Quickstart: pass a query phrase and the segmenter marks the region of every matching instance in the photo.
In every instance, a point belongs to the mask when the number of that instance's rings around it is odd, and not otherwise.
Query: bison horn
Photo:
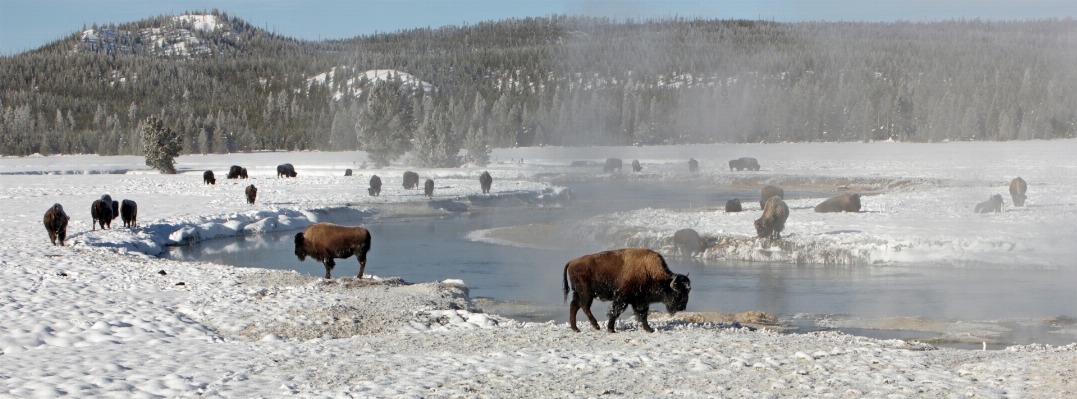
[[[671,283],[670,285],[671,289],[675,290],[675,291],[677,290],[676,283],[676,278],[672,278],[674,279],[671,279]]]

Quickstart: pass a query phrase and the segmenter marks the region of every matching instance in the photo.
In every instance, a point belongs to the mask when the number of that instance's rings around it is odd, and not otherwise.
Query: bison
[[[352,169],[349,168],[345,170],[345,174],[344,175],[345,177],[349,177],[353,175],[353,173]]]
[[[486,171],[482,172],[484,173],[479,177],[480,184],[483,194],[489,194],[493,180],[491,175]]]
[[[254,204],[256,200],[257,194],[258,189],[252,184],[245,189],[245,192],[248,204]]]
[[[739,212],[743,211],[741,203],[738,197],[728,201],[727,200],[725,207],[725,212]]]
[[[692,255],[696,253],[704,251],[705,247],[705,241],[694,229],[683,229],[676,231],[673,237],[674,245],[681,253],[688,255]]]
[[[603,173],[611,173],[615,169],[620,172],[622,168],[622,160],[617,158],[608,158],[605,162],[603,169]]]
[[[597,330],[601,329],[590,309],[593,299],[612,302],[607,313],[609,320],[607,326],[608,332],[615,333],[615,321],[630,304],[643,329],[648,332],[654,331],[647,322],[650,303],[663,302],[670,314],[685,310],[691,288],[687,275],[674,274],[669,269],[663,257],[652,250],[641,248],[626,248],[581,256],[567,263],[563,273],[563,292],[566,301],[571,287],[573,294],[570,306],[570,328],[579,333],[576,323],[576,313],[582,308],[590,323]]]
[[[765,208],[766,203],[771,196],[776,196],[784,200],[784,190],[778,187],[771,185],[766,185],[761,190],[761,194],[760,205],[761,209]]]
[[[689,168],[690,173],[697,173],[698,171],[699,165],[698,161],[693,158],[690,158],[688,162]]]
[[[762,238],[781,239],[780,234],[789,215],[789,208],[780,196],[774,196],[769,198],[764,207],[762,216],[754,222],[758,237]]]
[[[107,200],[103,199],[95,200],[91,206],[91,213],[93,220],[96,224],[92,224],[93,230],[96,230],[96,226],[99,225],[103,229],[110,228],[111,222],[114,218],[111,198]],[[107,195],[103,197],[108,197]]]
[[[245,178],[245,168],[241,167],[237,165],[232,165],[229,169],[229,171],[226,177],[228,179],[234,179]]]
[[[1027,198],[1025,194],[1027,190],[1027,184],[1021,177],[1017,177],[1011,181],[1009,189],[1013,203],[1014,207],[1023,207],[1025,199]]]
[[[745,169],[752,171],[757,171],[761,168],[758,162],[755,158],[748,157],[744,157],[734,160],[730,160],[729,163],[730,171],[734,170],[741,171]]]
[[[406,171],[403,175],[403,187],[406,189],[412,189],[418,187],[419,180],[419,176],[417,173],[410,171]]]
[[[986,201],[980,203],[976,205],[975,210],[976,214],[977,213],[1001,212],[1003,202],[1003,197],[999,194],[995,194]]]
[[[293,165],[289,163],[284,164],[277,166],[277,178],[284,177],[293,178],[297,176]]]
[[[816,213],[844,212],[859,212],[861,208],[860,194],[850,194],[844,193],[828,199],[817,205],[814,209]]]
[[[335,265],[334,258],[345,259],[353,255],[357,256],[360,266],[358,278],[362,278],[366,263],[366,256],[371,248],[371,236],[366,228],[341,226],[330,223],[319,223],[307,227],[303,232],[295,234],[295,254],[301,262],[308,256],[324,264],[326,270],[325,279],[331,278],[331,271]]]
[[[136,227],[137,217],[137,205],[133,200],[124,199],[120,211],[125,228],[131,228]]]
[[[370,188],[366,189],[368,194],[369,192],[371,197],[376,197],[381,196],[381,178],[377,176],[379,175],[375,175],[370,177]]]
[[[112,210],[113,212],[112,221],[116,220],[120,215],[120,202],[118,201],[112,201]]]
[[[633,172],[641,172],[642,168],[638,160],[633,160],[631,164],[631,165]]]
[[[48,232],[52,244],[56,245],[58,240],[60,246],[65,246],[64,241],[66,238],[66,232],[69,220],[61,205],[57,203],[50,208],[46,212],[43,219],[45,227]]]
[[[430,198],[434,197],[433,196],[434,186],[434,181],[431,179],[427,179],[424,184],[424,194]]]
[[[204,184],[213,185],[215,185],[215,178],[214,174],[212,170],[208,170],[204,172],[203,176]]]

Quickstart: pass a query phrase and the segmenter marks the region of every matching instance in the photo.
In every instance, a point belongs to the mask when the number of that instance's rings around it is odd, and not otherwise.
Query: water
[[[562,297],[562,271],[567,260],[603,249],[593,242],[576,242],[558,231],[559,222],[576,220],[599,214],[657,206],[677,208],[720,205],[736,196],[749,203],[759,196],[755,190],[724,190],[685,184],[665,184],[650,182],[561,183],[573,189],[576,201],[564,208],[495,208],[449,217],[387,220],[364,224],[373,237],[366,273],[382,276],[398,276],[409,282],[436,281],[454,277],[465,280],[474,296],[526,304],[497,310],[504,315],[532,321],[567,321],[568,313]],[[801,331],[817,330],[816,319],[829,316],[855,320],[839,330],[883,338],[923,338],[924,332],[902,331],[900,324],[887,329],[864,329],[856,318],[915,317],[972,320],[1012,318],[1026,319],[1077,314],[1077,270],[993,270],[914,266],[904,267],[884,266],[833,267],[767,263],[701,261],[695,258],[666,257],[672,271],[691,274],[693,290],[687,311],[733,313],[755,309],[784,317],[805,313],[812,316],[791,321]],[[314,276],[324,276],[324,267],[316,261],[299,262],[294,255],[293,231],[230,239],[212,240],[184,247],[172,247],[168,256],[180,260],[200,260],[240,266],[294,270]],[[529,224],[549,224],[545,235],[535,237],[535,244],[558,249],[521,248],[473,242],[464,238],[468,231]],[[1010,326],[1011,333],[998,338],[1010,342],[1066,343],[1073,338],[1049,333],[1047,325],[1030,329]],[[357,275],[359,263],[352,258],[338,261],[333,277]],[[826,193],[787,191],[787,198],[826,197]],[[605,304],[595,306],[596,313],[604,313]]]

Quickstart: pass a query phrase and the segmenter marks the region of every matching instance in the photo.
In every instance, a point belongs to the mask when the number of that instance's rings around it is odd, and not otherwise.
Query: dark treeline
[[[410,161],[425,166],[450,166],[461,161],[454,155],[463,147],[480,164],[491,147],[738,142],[902,140],[907,141],[1046,139],[1077,136],[1077,22],[1069,19],[1012,22],[954,21],[926,23],[778,23],[762,21],[675,19],[615,22],[599,18],[559,16],[498,21],[458,27],[411,30],[321,42],[286,39],[214,10],[215,27],[199,30],[199,16],[162,16],[119,26],[94,26],[38,50],[0,59],[0,151],[6,155],[71,153],[138,154],[138,123],[153,114],[184,137],[184,153],[218,153],[272,149],[369,150],[380,165],[411,151]],[[381,69],[383,80],[366,71]]]

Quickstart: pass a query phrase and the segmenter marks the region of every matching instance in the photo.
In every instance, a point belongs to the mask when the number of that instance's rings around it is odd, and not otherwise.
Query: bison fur
[[[489,171],[484,171],[482,175],[480,175],[479,179],[481,188],[483,194],[489,194],[492,184],[492,180],[493,182],[492,176],[487,172]]]
[[[258,189],[252,184],[245,189],[245,193],[248,204],[254,204],[256,200],[257,194]]]
[[[324,264],[326,271],[325,278],[331,278],[331,271],[335,265],[334,258],[345,259],[353,255],[357,256],[360,266],[358,277],[361,279],[364,273],[367,260],[366,256],[371,248],[371,236],[366,228],[341,226],[330,223],[319,223],[307,227],[303,232],[295,234],[295,254],[301,262],[308,256]]]
[[[432,198],[433,196],[434,187],[435,185],[433,180],[431,179],[427,179],[424,184],[424,193],[427,197]]]
[[[611,173],[615,169],[620,172],[622,168],[622,160],[617,158],[608,158],[605,162],[603,169],[603,173]]]
[[[297,176],[293,165],[289,163],[284,164],[277,166],[277,178],[284,177],[293,178]]]
[[[57,240],[60,246],[64,246],[64,241],[66,238],[67,229],[69,218],[60,204],[56,203],[46,211],[43,219],[45,227],[49,235],[51,241],[53,245],[57,245]]]
[[[725,205],[725,212],[739,212],[743,211],[740,199],[735,197],[734,199],[727,201]]]
[[[243,172],[245,169],[240,166],[236,165],[232,165],[229,169],[228,173],[226,177],[228,179],[238,179],[242,177]]]
[[[691,255],[704,251],[706,242],[694,229],[682,229],[677,231],[676,231],[673,237],[674,245],[682,254]]]
[[[93,220],[96,224],[92,224],[93,230],[96,230],[96,226],[99,225],[103,229],[110,228],[113,218],[112,201],[99,200],[94,201],[91,206],[91,213]]]
[[[215,185],[215,178],[214,174],[212,170],[208,170],[204,172],[203,176],[204,184]]]
[[[1027,184],[1020,176],[1011,181],[1009,189],[1014,207],[1023,207],[1026,199]]]
[[[777,240],[781,238],[781,232],[789,215],[789,209],[785,202],[778,196],[772,196],[767,202],[764,207],[762,217],[754,222],[758,238],[769,238]]]
[[[377,175],[373,175],[369,182],[370,188],[369,186],[368,193],[372,196],[376,197],[380,196],[381,189],[382,183],[381,179]]]
[[[1000,194],[996,194],[991,196],[988,200],[980,203],[976,205],[975,209],[975,213],[980,213],[1001,212],[1003,203],[1003,198]]]
[[[403,187],[406,189],[410,189],[417,188],[419,183],[419,176],[417,173],[410,171],[406,171],[403,175]]]
[[[642,167],[638,160],[633,160],[631,165],[633,172],[641,172],[642,168]]]
[[[784,190],[778,187],[771,185],[767,185],[762,188],[761,191],[760,207],[761,209],[765,208],[765,204],[770,197],[776,196],[784,200]]]
[[[122,203],[120,213],[122,216],[122,220],[125,228],[131,228],[136,227],[137,221],[137,204],[133,200],[125,199]]]
[[[693,158],[690,158],[688,162],[689,168],[690,173],[694,173],[693,174],[698,172],[699,165],[698,161]]]
[[[745,169],[752,171],[757,171],[761,168],[758,162],[755,158],[748,157],[745,157],[729,161],[730,171],[736,170],[741,171]]]
[[[346,169],[345,172],[344,176],[347,177],[349,177],[353,175],[353,173],[352,169],[348,168],[350,169]]]
[[[850,194],[844,193],[828,199],[817,205],[814,209],[816,213],[847,212],[859,212],[861,208],[860,194]]]

